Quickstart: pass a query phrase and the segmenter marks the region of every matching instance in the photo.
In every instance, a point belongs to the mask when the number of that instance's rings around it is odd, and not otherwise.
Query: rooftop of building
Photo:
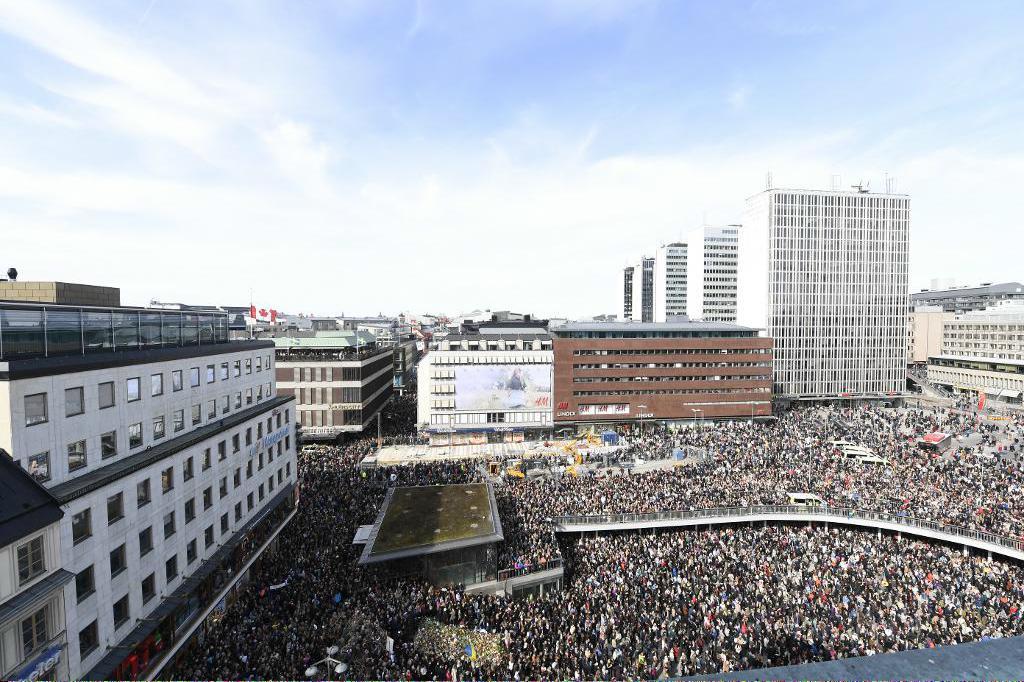
[[[499,541],[503,539],[502,529],[492,488],[489,484],[469,484],[402,487],[393,488],[389,491],[367,540],[360,563],[371,563],[434,553]]]
[[[607,322],[570,322],[551,329],[552,334],[556,336],[577,332],[604,332],[627,333],[631,332],[646,333],[679,332],[757,332],[757,329],[729,323],[696,321],[677,321],[658,323],[623,321]]]
[[[0,506],[0,548],[9,545],[59,520],[63,515],[58,501],[27,472],[5,453],[0,450],[0,498],[3,502]]]
[[[986,283],[976,286],[967,286],[933,290],[929,289],[911,293],[912,300],[925,300],[942,298],[970,296],[993,295],[1007,293],[1020,293],[1024,296],[1024,284],[1017,282],[1007,282],[1003,283]]]
[[[768,188],[749,196],[748,199],[764,194],[775,193],[786,193],[809,194],[828,196],[857,196],[873,198],[909,198],[910,195],[903,193],[871,191],[869,182],[861,188],[857,185],[849,185],[850,189],[813,189],[777,187]]]
[[[314,332],[281,334],[270,337],[263,337],[272,340],[277,348],[322,349],[347,349],[371,345],[377,341],[374,335],[365,331],[343,330],[320,330]]]

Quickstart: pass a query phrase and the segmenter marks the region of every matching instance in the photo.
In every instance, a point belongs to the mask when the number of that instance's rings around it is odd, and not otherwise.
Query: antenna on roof
[[[770,190],[773,189],[773,180],[771,171],[769,170],[766,175],[766,190]]]

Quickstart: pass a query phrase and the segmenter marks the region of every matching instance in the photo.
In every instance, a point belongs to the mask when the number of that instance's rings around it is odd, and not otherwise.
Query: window
[[[125,545],[123,543],[110,552],[109,558],[110,560],[110,576],[113,578],[118,575],[126,569],[126,558]]]
[[[173,466],[167,468],[162,471],[161,476],[162,493],[166,494],[166,493],[174,489],[174,477]]]
[[[210,421],[215,420],[217,415],[216,408],[216,404],[215,400],[209,400],[207,403],[207,420]]]
[[[208,510],[212,507],[213,503],[212,487],[207,487],[203,492],[203,507],[204,511]]]
[[[226,395],[221,398],[221,414],[228,414],[230,409],[229,396]]]
[[[252,362],[251,358],[247,358],[244,363],[245,365],[245,373],[247,374],[251,374],[252,372]]]
[[[210,549],[208,548],[212,547],[215,541],[214,532],[214,527],[211,525],[206,528],[204,532],[204,542],[205,548]]]
[[[147,478],[137,483],[137,507],[140,508],[151,502],[151,489],[150,480]]]
[[[158,396],[163,394],[163,377],[162,373],[151,375],[151,396]]]
[[[221,517],[221,531],[222,535],[228,533],[229,529],[229,518],[227,513],[224,513]]]
[[[46,607],[44,606],[27,618],[23,619],[21,623],[23,650],[23,655],[28,656],[45,645],[48,640],[48,633],[46,613]]]
[[[76,587],[76,600],[79,604],[95,592],[95,582],[93,565],[89,565],[76,575],[75,583]]]
[[[156,594],[155,585],[155,574],[152,573],[142,580],[141,585],[142,600],[144,604],[149,602]]]
[[[167,539],[174,535],[176,531],[175,513],[173,510],[164,515],[163,522],[163,528],[164,538]]]
[[[241,471],[240,467],[236,468],[234,473],[233,480],[234,488],[240,487],[241,483]]]
[[[237,377],[241,376],[241,361],[236,359],[233,363],[233,377]]]
[[[234,509],[235,517],[236,522],[240,521],[242,516],[242,506],[241,502],[237,502]]]
[[[218,450],[219,461],[223,461],[226,457],[227,453],[226,445],[226,441],[220,441],[217,446]]]
[[[175,580],[178,574],[177,557],[176,555],[166,560],[165,565],[165,577],[168,584]]]
[[[99,408],[102,409],[114,406],[115,402],[115,397],[114,382],[103,382],[98,385],[98,400]]]
[[[232,452],[237,454],[240,450],[240,439],[239,434],[234,434],[232,437]]]
[[[140,558],[152,551],[153,547],[153,541],[152,526],[150,526],[139,532],[138,536],[139,538]]]
[[[17,554],[19,586],[23,586],[43,573],[45,569],[43,536],[40,536],[18,547]]]
[[[258,372],[262,370],[262,359],[259,355],[256,358],[255,370]]]
[[[28,458],[28,473],[38,482],[43,483],[50,480],[50,456],[48,451],[33,455]]]
[[[186,555],[187,563],[190,564],[194,562],[197,558],[197,543],[195,539],[189,541],[186,548]]]
[[[140,390],[140,378],[136,377],[127,379],[127,402],[139,401],[141,397]]]
[[[86,440],[81,440],[68,445],[68,470],[71,472],[84,468],[87,464],[86,449]]]
[[[129,446],[130,450],[139,447],[143,444],[142,429],[142,423],[141,422],[130,425],[128,428]]]
[[[200,384],[200,367],[191,367],[190,370],[190,387],[198,387]]]
[[[227,477],[222,477],[219,487],[219,498],[223,498],[227,496],[228,492],[227,481]]]
[[[241,392],[236,392],[234,396],[234,405],[235,409],[240,409],[242,406],[242,396]]]
[[[80,387],[71,388],[65,389],[65,412],[66,418],[84,413],[84,389]]]
[[[117,452],[117,436],[116,431],[111,431],[100,435],[101,455],[101,459],[107,459],[116,456]]]
[[[183,481],[191,480],[194,476],[193,457],[189,456],[185,461],[183,467]]]
[[[264,485],[260,484],[258,488],[258,499],[262,502],[264,498]]]
[[[252,477],[253,473],[253,462],[254,461],[250,460],[247,462],[246,473],[246,478],[248,479]]]
[[[37,393],[39,394],[28,395],[24,397],[25,411],[25,423],[27,426],[48,422],[47,401],[47,393]]]
[[[191,405],[191,422],[193,426],[200,424],[202,420],[202,412],[201,405]]]
[[[80,658],[83,660],[94,651],[98,648],[98,639],[97,624],[95,620],[78,633]]]
[[[228,379],[229,376],[228,365],[227,361],[220,364],[220,379],[223,381]]]
[[[124,514],[123,493],[119,492],[114,495],[107,498],[107,514],[108,526],[123,518]]]
[[[253,395],[252,390],[251,388],[247,388],[245,392],[245,400],[247,405],[252,403],[253,399]]]
[[[202,471],[208,470],[212,465],[211,448],[205,448],[203,454]]]
[[[215,364],[207,364],[206,367],[206,383],[213,383],[215,380]]]
[[[72,527],[73,543],[77,544],[90,537],[92,533],[91,528],[91,509],[86,509],[72,516]]]
[[[114,626],[116,630],[127,622],[129,618],[129,598],[127,594],[114,603],[112,609]]]
[[[184,413],[184,409],[179,409],[174,412],[172,416],[173,428],[174,432],[178,432],[184,430],[185,426]]]
[[[172,391],[175,392],[183,390],[183,381],[182,370],[175,370],[171,372],[172,376]]]
[[[163,416],[154,417],[152,422],[153,426],[153,440],[157,440],[165,436],[165,420]]]
[[[247,496],[247,510],[252,511],[254,504],[254,497],[251,491]]]

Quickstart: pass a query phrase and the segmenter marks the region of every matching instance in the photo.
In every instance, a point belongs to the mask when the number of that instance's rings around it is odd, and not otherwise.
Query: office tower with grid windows
[[[739,252],[738,324],[762,328],[775,342],[774,376],[776,395],[798,398],[877,397],[904,391],[906,377],[909,293],[907,264],[910,211],[908,195],[868,192],[858,187],[853,191],[769,189],[748,199]]]
[[[661,246],[656,252],[652,274],[653,290],[653,319],[644,321],[664,322],[687,315],[688,245],[682,242],[675,242]]]
[[[706,226],[692,231],[687,238],[691,267],[686,281],[687,289],[685,312],[691,320],[701,320],[707,322],[735,323],[737,318],[737,285],[739,225],[727,225],[718,227]]]
[[[624,269],[623,280],[623,292],[624,296],[623,311],[623,319],[644,322],[654,321],[655,306],[656,257],[643,256],[636,265]]]

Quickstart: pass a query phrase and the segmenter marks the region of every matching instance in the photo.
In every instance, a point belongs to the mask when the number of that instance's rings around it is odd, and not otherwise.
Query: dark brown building
[[[573,323],[553,328],[555,425],[624,425],[646,420],[665,422],[766,417],[772,415],[772,339],[757,336],[758,330],[731,324],[698,322],[630,323]]]

